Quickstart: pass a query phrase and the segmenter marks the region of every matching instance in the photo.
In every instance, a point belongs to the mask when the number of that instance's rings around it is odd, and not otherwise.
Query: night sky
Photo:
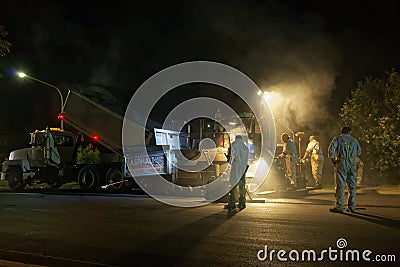
[[[29,80],[22,80],[9,75],[12,68],[22,70],[32,76],[56,85],[62,89],[82,86],[97,85],[108,89],[124,107],[136,89],[149,77],[162,69],[178,63],[196,60],[209,60],[223,63],[239,69],[250,77],[262,88],[274,90],[286,98],[277,112],[290,122],[297,130],[311,129],[318,134],[323,134],[323,121],[337,117],[342,103],[356,85],[367,76],[381,77],[393,68],[398,69],[400,64],[400,23],[398,18],[399,4],[395,1],[183,1],[146,2],[130,1],[101,3],[97,1],[6,1],[1,2],[0,24],[4,25],[9,34],[7,38],[12,44],[11,53],[0,60],[3,77],[0,81],[0,94],[2,121],[0,128],[0,135],[9,139],[10,146],[18,146],[28,141],[28,133],[37,127],[41,128],[50,125],[58,125],[59,99],[55,90]],[[226,96],[230,102],[234,97],[210,86],[180,87],[164,101],[169,103],[197,95]],[[160,110],[167,107],[161,104]]]

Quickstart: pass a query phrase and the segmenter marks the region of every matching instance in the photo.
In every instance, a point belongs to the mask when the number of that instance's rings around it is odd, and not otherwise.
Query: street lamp
[[[60,116],[63,116],[64,101],[63,96],[60,90],[57,86],[51,84],[36,78],[28,75],[22,72],[17,72],[17,75],[21,78],[25,78],[25,77],[53,88],[56,89],[60,97],[60,102],[61,106],[60,111]],[[64,128],[63,119],[61,119],[61,129],[63,130]]]

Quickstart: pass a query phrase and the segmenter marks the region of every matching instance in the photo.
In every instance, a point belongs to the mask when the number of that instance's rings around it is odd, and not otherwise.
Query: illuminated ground
[[[331,247],[335,248],[338,238],[345,238],[349,248],[363,250],[368,249],[377,254],[398,254],[398,245],[400,241],[400,194],[381,194],[370,189],[359,193],[358,200],[359,206],[356,214],[333,214],[328,211],[333,202],[332,192],[321,190],[301,198],[265,198],[265,203],[249,203],[246,209],[238,213],[229,215],[223,208],[224,203],[218,203],[196,208],[178,208],[162,204],[146,196],[124,195],[100,195],[26,193],[18,194],[7,192],[0,193],[0,211],[2,223],[0,230],[0,259],[8,261],[25,261],[32,264],[56,266],[95,266],[101,264],[108,266],[148,266],[152,265],[195,266],[281,266],[277,259],[271,262],[259,261],[256,254],[267,245],[269,249],[289,251],[311,249],[318,251]],[[318,266],[332,266],[332,261],[319,262]],[[347,266],[342,262],[335,262],[333,266]],[[303,266],[310,266],[310,262],[303,262]]]

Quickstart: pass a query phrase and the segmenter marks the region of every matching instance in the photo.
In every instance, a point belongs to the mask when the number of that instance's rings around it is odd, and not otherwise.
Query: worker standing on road
[[[341,135],[332,139],[328,151],[328,155],[334,165],[335,171],[336,194],[335,192],[336,206],[330,209],[331,212],[339,213],[343,213],[344,209],[344,190],[347,183],[349,193],[348,198],[348,210],[355,213],[356,205],[356,157],[361,155],[361,148],[358,140],[350,135],[351,128],[347,126],[343,126],[341,130]]]
[[[244,142],[241,135],[237,135],[235,141],[231,145],[229,156],[229,161],[231,165],[230,180],[232,185],[234,186],[229,193],[229,201],[226,207],[229,211],[235,210],[237,201],[238,190],[239,188],[239,209],[243,210],[246,206],[246,173],[248,165],[249,150],[247,146]]]
[[[296,146],[294,142],[289,136],[287,133],[283,133],[281,136],[282,141],[284,142],[283,147],[282,153],[278,156],[285,159],[286,176],[290,179],[291,187],[295,187],[296,185],[296,181],[297,177],[296,172],[296,165],[298,162],[298,154]]]
[[[305,162],[306,158],[310,155],[311,155],[311,167],[312,175],[315,181],[315,188],[322,188],[322,171],[324,162],[324,158],[320,144],[312,134],[309,138],[309,142],[305,151],[305,153],[302,159],[302,162]]]

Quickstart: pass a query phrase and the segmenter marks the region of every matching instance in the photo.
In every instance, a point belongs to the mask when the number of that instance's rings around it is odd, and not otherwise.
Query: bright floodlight
[[[262,95],[262,91],[260,90],[258,90],[257,95],[260,96]]]
[[[263,98],[267,101],[271,101],[272,99],[272,92],[264,91],[263,94]]]
[[[22,78],[26,77],[26,74],[22,72],[19,72],[17,73],[20,78]]]

